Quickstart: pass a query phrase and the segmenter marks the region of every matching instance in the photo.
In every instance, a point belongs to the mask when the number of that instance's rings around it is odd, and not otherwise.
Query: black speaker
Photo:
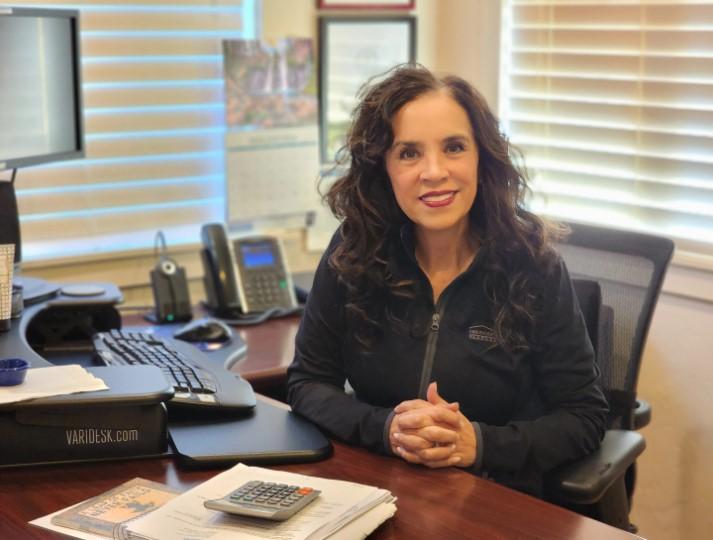
[[[14,187],[12,181],[0,180],[0,244],[12,244],[15,246],[14,261],[17,265],[21,260],[21,253],[20,230],[18,210]]]
[[[155,312],[150,319],[155,322],[161,323],[182,322],[190,320],[193,316],[185,270],[170,258],[162,256],[156,266],[150,273],[151,282],[155,305]]]

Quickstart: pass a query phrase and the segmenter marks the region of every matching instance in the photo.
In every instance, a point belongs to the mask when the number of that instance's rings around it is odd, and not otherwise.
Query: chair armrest
[[[591,504],[597,502],[611,485],[618,479],[645,449],[645,441],[642,435],[634,431],[622,430],[607,430],[599,449],[581,459],[558,468],[550,474],[548,485],[550,496],[558,501],[574,504]]]
[[[633,426],[636,431],[646,426],[651,422],[652,410],[650,403],[645,400],[638,398],[635,403],[636,406],[633,412]]]

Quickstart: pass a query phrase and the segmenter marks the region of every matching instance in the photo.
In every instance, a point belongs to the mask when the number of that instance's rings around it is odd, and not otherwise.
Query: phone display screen
[[[275,259],[271,243],[267,242],[260,242],[262,243],[241,244],[240,248],[245,268],[252,268],[262,266],[275,265]]]

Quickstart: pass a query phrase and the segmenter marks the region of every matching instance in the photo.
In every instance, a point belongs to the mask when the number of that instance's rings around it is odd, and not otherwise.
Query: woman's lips
[[[441,207],[446,206],[452,203],[457,192],[455,191],[435,191],[424,194],[418,198],[428,207]]]

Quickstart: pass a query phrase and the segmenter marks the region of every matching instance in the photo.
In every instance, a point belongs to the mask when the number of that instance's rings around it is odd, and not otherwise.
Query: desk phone
[[[290,310],[297,306],[294,288],[279,241],[274,237],[259,235],[229,239],[223,224],[204,224],[201,233],[203,248],[201,254],[204,267],[204,277],[208,304],[217,314],[230,316],[236,312],[249,313],[263,312],[275,308]]]
[[[246,483],[220,499],[212,499],[204,501],[204,506],[210,509],[217,510],[237,515],[261,518],[276,521],[285,521],[318,497],[321,491],[309,487],[283,484],[254,480]]]

